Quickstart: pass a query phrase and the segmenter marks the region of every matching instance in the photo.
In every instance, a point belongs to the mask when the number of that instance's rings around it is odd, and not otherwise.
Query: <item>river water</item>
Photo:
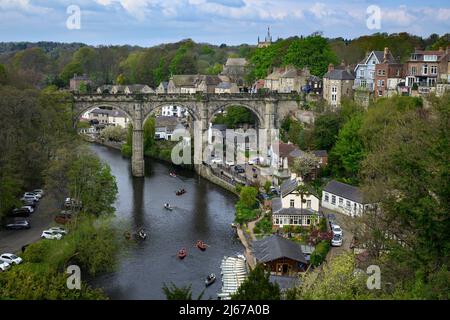
[[[146,158],[146,178],[132,178],[130,160],[122,157],[119,151],[98,145],[91,145],[92,149],[101,159],[109,164],[113,174],[116,178],[119,192],[116,206],[117,223],[126,228],[145,227],[148,236],[147,240],[137,243],[131,243],[120,253],[118,266],[115,272],[96,278],[93,282],[94,287],[100,287],[113,299],[165,299],[162,289],[164,283],[168,284],[172,282],[178,286],[191,285],[194,299],[205,289],[204,280],[207,275],[213,272],[217,277],[216,282],[205,290],[203,299],[216,299],[221,288],[220,271],[221,259],[225,256],[243,252],[243,248],[231,227],[234,217],[234,205],[237,199],[235,195],[213,184],[190,171],[175,168],[169,164]],[[193,246],[198,238],[210,245],[204,253]],[[179,260],[176,255],[178,250],[186,246],[189,255],[183,260]],[[176,208],[172,211],[167,211],[162,207],[166,201]],[[176,196],[175,191],[184,187],[188,192],[181,196]],[[170,177],[169,172],[176,170],[177,178]]]

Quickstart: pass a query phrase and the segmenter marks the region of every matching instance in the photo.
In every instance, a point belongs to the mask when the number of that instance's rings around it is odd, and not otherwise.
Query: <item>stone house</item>
[[[156,91],[157,94],[167,94],[168,92],[168,82],[161,82],[158,87],[157,87],[155,91]]]
[[[75,75],[70,79],[69,83],[70,91],[79,91],[81,84],[90,85],[92,85],[92,82],[86,74],[79,76],[77,74],[73,74]]]
[[[353,98],[353,87],[355,78],[353,74],[347,69],[334,69],[334,65],[330,64],[327,72],[323,78],[323,97],[332,107],[336,107],[340,106],[342,97],[346,97]]]
[[[296,92],[300,93],[307,84],[307,80],[311,75],[309,69],[307,68],[300,70],[292,66],[285,67],[285,72],[282,73],[279,79],[279,86],[278,93],[287,93]]]
[[[284,68],[274,68],[273,72],[268,75],[264,80],[264,88],[274,92],[278,92],[280,89],[280,79],[282,75],[285,71]]]
[[[131,94],[135,93],[148,94],[155,93],[155,90],[154,90],[150,87],[148,85],[136,84],[132,84],[134,85],[129,85],[125,86],[124,91],[125,94]]]
[[[196,93],[196,80],[198,76],[196,75],[173,75],[169,81],[167,87],[167,92],[170,94],[192,94]]]
[[[236,83],[224,82],[220,82],[215,89],[215,93],[218,94],[224,94],[239,93],[240,91]]]
[[[246,69],[248,64],[247,60],[244,58],[228,58],[226,62],[220,75],[227,76],[230,82],[236,84],[238,88],[242,88],[244,86],[244,82],[246,73]]]

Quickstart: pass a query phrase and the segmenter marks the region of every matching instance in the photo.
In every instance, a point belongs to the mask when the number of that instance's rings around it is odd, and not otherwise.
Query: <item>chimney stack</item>
[[[330,72],[334,70],[334,66],[331,62],[328,66],[328,72]]]
[[[384,61],[382,62],[387,62],[389,53],[389,49],[390,48],[386,47],[384,49],[384,55],[383,59]]]

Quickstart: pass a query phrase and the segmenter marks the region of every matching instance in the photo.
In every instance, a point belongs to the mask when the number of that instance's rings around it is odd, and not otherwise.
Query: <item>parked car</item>
[[[67,230],[63,228],[57,227],[52,227],[47,230],[50,231],[62,234],[62,235],[66,235],[67,234]]]
[[[34,208],[36,208],[37,203],[35,201],[31,200],[24,200],[26,201],[22,201],[22,204],[25,206],[30,206]]]
[[[230,167],[234,165],[235,164],[234,161],[230,160],[226,160],[228,161],[225,161],[225,165]]]
[[[336,247],[342,246],[342,236],[337,234],[335,234],[332,239],[331,241],[331,245],[335,247]]]
[[[10,264],[11,265],[15,264],[17,265],[23,262],[22,258],[19,257],[13,254],[9,253],[3,253],[5,254],[0,255],[0,261],[6,262]]]
[[[29,196],[34,196],[39,199],[43,196],[42,195],[32,192],[26,192],[25,194],[24,192],[24,197]]]
[[[44,189],[36,189],[32,191],[34,192],[33,193],[40,195],[42,198],[45,194],[43,190]]]
[[[29,217],[30,215],[30,211],[26,209],[19,209],[15,208],[17,209],[13,209],[11,213],[11,216],[18,217]]]
[[[62,234],[59,233],[54,231],[48,230],[44,230],[41,235],[41,238],[52,240],[60,240],[62,238]]]
[[[210,160],[211,164],[223,164],[223,160],[219,158],[213,158]]]
[[[234,167],[235,172],[240,173],[245,173],[245,170],[242,166],[238,165]]]
[[[332,224],[332,231],[333,235],[336,235],[343,236],[343,231],[339,225],[334,224],[333,226]]]
[[[271,186],[270,189],[270,193],[272,193],[274,195],[279,196],[280,194],[280,190],[274,186]]]
[[[9,223],[5,225],[5,228],[11,230],[17,230],[30,229],[31,226],[29,222],[30,221],[24,220],[20,221],[17,221]]]
[[[0,271],[2,272],[8,270],[10,268],[10,264],[6,262],[2,261],[0,261]]]
[[[19,209],[24,209],[29,211],[30,213],[34,213],[34,207],[30,206],[23,206]]]
[[[25,195],[20,199],[23,201],[30,201],[39,202],[39,198],[35,195]]]
[[[81,201],[77,201],[76,199],[70,198],[66,198],[64,204],[65,207],[68,208],[80,208],[81,206]]]

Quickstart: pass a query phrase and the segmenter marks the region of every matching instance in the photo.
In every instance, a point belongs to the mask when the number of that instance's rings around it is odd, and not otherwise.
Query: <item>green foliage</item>
[[[221,73],[223,69],[223,65],[221,64],[217,63],[212,66],[213,67],[208,67],[206,71],[207,74],[212,75],[217,75]]]
[[[270,192],[270,189],[272,185],[271,181],[267,180],[266,181],[264,184],[264,189],[267,194]]]
[[[258,202],[256,198],[258,194],[258,190],[253,187],[244,186],[240,188],[240,197],[239,201],[235,204],[236,210],[236,214],[235,221],[240,224],[250,221],[255,220],[258,214],[259,214],[259,210],[256,209]]]
[[[337,62],[337,57],[331,49],[326,39],[320,36],[316,35],[293,41],[286,53],[283,63],[286,65],[291,64],[298,68],[309,67],[311,74],[321,77],[327,72],[328,65],[331,63],[336,64]]]
[[[72,198],[81,200],[83,206],[83,210],[87,213],[98,216],[114,212],[112,205],[118,193],[115,177],[111,173],[110,167],[106,164],[101,162],[95,155],[87,151],[83,151],[77,155],[69,170],[67,177],[69,190]]]
[[[7,82],[8,78],[6,69],[4,65],[2,64],[0,64],[0,85],[5,85]]]
[[[314,125],[313,133],[314,145],[316,149],[321,150],[325,150],[329,151],[334,145],[336,141],[339,131],[341,124],[341,118],[339,114],[334,112],[328,112],[319,115],[316,119]]]
[[[349,179],[348,181],[354,182],[357,181],[360,168],[361,162],[365,158],[366,152],[360,132],[359,132],[363,124],[363,115],[357,115],[350,119],[342,128],[339,132],[336,143],[330,154],[330,160],[333,172],[335,176]]]
[[[154,117],[150,117],[145,121],[143,129],[145,131],[143,132],[144,138],[144,153],[152,152],[151,151],[152,148],[155,144],[155,132],[156,120]]]
[[[328,253],[330,249],[330,242],[326,240],[319,242],[316,246],[314,251],[313,252],[310,257],[310,263],[315,267],[319,266],[325,260]]]
[[[256,198],[258,194],[258,190],[255,188],[246,186],[241,189],[239,202],[241,202],[245,207],[250,208],[254,208],[257,204],[257,200]]]
[[[162,289],[168,301],[169,300],[193,300],[192,297],[192,292],[191,285],[188,286],[178,287],[175,284],[171,283],[170,286],[164,284]],[[204,289],[201,294],[198,296],[197,300],[201,300],[202,297],[204,293]]]
[[[116,79],[116,81],[115,81],[117,85],[124,85],[126,82],[125,76],[123,74],[119,74]]]
[[[101,131],[100,136],[102,138],[109,141],[120,142],[125,141],[127,137],[127,129],[125,129],[120,126],[109,126],[107,127]]]
[[[248,277],[242,284],[234,295],[231,296],[232,300],[280,300],[281,298],[280,289],[278,284],[270,282],[269,278],[271,273],[265,271],[263,265],[259,264],[250,272]]]
[[[273,225],[272,224],[272,220],[271,216],[265,216],[265,217],[256,223],[255,226],[254,230],[253,230],[255,234],[271,234]]]
[[[255,124],[257,120],[253,112],[247,108],[242,106],[232,106],[226,109],[226,115],[218,114],[215,118],[213,122],[215,124],[223,124],[230,128],[236,128],[242,124]]]
[[[84,71],[80,63],[76,62],[70,62],[69,64],[65,65],[65,66],[60,75],[60,77],[64,82],[67,86],[69,84],[69,80],[76,74],[80,75],[83,74],[83,70]]]

